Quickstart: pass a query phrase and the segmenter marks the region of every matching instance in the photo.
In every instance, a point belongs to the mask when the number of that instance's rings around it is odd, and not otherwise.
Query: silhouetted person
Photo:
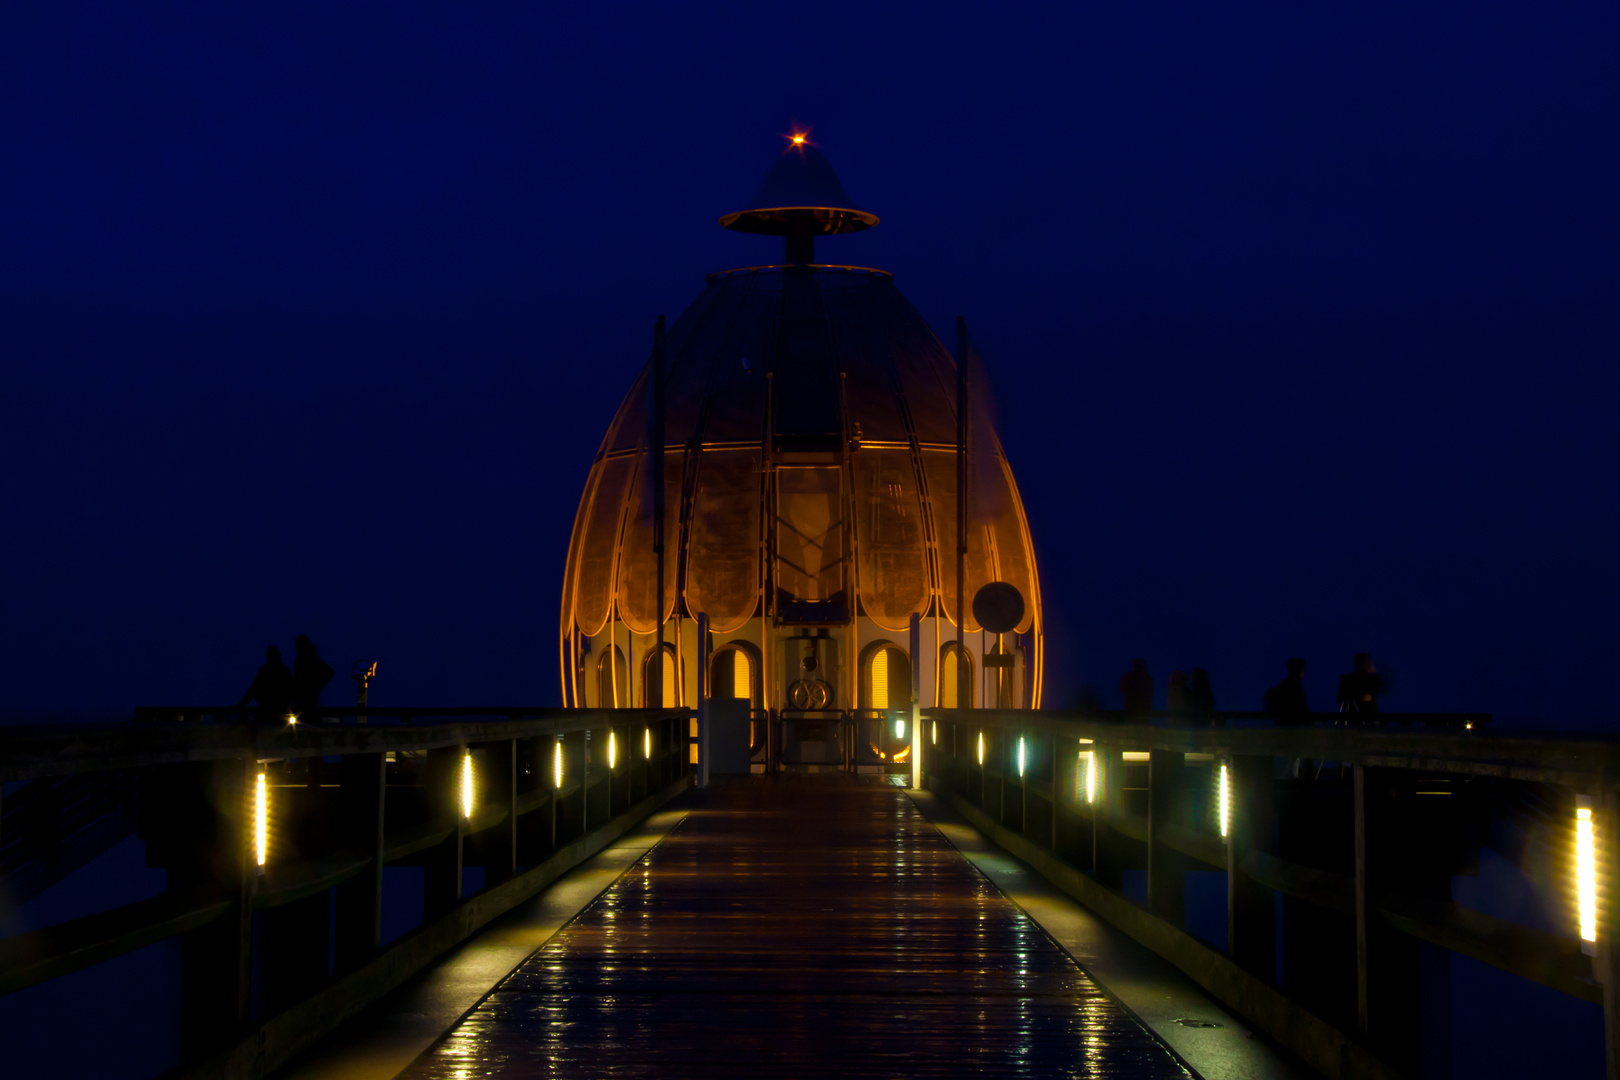
[[[253,682],[244,694],[239,704],[244,706],[250,700],[256,700],[266,714],[275,717],[284,716],[288,711],[293,695],[293,674],[282,661],[280,649],[271,644],[266,650],[266,663],[259,668]]]
[[[1339,683],[1338,698],[1340,712],[1374,714],[1379,711],[1378,698],[1385,688],[1384,682],[1378,674],[1373,658],[1367,653],[1357,653],[1353,659],[1353,670],[1341,676]]]
[[[1207,670],[1193,667],[1188,687],[1190,703],[1190,711],[1196,722],[1202,725],[1224,725],[1224,720],[1217,721],[1215,714],[1215,698]]]
[[[1120,679],[1119,689],[1124,701],[1124,713],[1128,719],[1145,720],[1152,708],[1154,689],[1153,677],[1146,671],[1145,659],[1133,659],[1131,671]]]
[[[1191,714],[1192,700],[1188,684],[1187,673],[1178,670],[1171,673],[1168,680],[1166,711],[1172,722],[1183,721]]]
[[[1303,678],[1306,665],[1304,660],[1298,657],[1287,660],[1287,676],[1265,693],[1264,700],[1265,708],[1278,726],[1297,726],[1309,723],[1309,710]]]
[[[334,670],[319,655],[307,635],[298,635],[295,641],[296,656],[292,676],[292,699],[294,712],[301,714],[314,711],[319,706],[321,691],[334,675]]]

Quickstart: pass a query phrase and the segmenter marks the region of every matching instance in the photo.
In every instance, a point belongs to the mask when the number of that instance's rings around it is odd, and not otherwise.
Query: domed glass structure
[[[879,219],[854,205],[820,150],[797,140],[780,156],[750,208],[721,218],[728,229],[784,236],[784,263],[709,274],[705,289],[673,325],[624,398],[594,460],[574,524],[560,616],[564,701],[578,707],[696,705],[701,665],[714,704],[750,711],[755,769],[784,764],[894,760],[885,740],[856,733],[910,703],[915,665],[921,705],[1039,707],[1042,640],[1041,600],[1033,549],[1018,490],[985,410],[957,408],[977,395],[972,379],[959,380],[957,362],[884,271],[814,262],[814,238],[871,227]],[[980,626],[971,601],[991,581],[1011,584],[1023,600],[1021,616],[1000,635]],[[959,490],[966,495],[959,566]]]

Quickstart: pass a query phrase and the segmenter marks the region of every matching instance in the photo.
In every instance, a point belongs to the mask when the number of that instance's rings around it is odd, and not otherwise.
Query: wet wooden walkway
[[[404,1075],[411,1078],[686,1076],[724,1077],[901,1076],[1185,1077],[1187,1073],[1146,1031],[1103,994],[1041,930],[964,859],[894,786],[820,774],[737,782],[686,795],[694,810],[671,834],[509,977]]]

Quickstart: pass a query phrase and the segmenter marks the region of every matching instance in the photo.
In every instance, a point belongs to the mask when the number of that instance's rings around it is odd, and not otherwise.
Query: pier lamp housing
[[[474,801],[474,772],[471,752],[467,750],[464,754],[461,768],[459,801],[463,818],[470,819],[473,813]]]
[[[1595,826],[1593,818],[1593,799],[1586,795],[1576,795],[1576,877],[1579,930],[1583,953],[1595,956],[1597,937],[1597,896]]]
[[[266,774],[261,770],[256,777],[254,801],[254,844],[255,862],[261,873],[267,861],[268,847],[269,797]]]

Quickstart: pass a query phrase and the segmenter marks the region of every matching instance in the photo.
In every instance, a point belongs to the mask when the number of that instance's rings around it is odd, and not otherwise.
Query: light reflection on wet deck
[[[413,1078],[576,1076],[929,1076],[978,1072],[995,1076],[1185,1077],[1183,1067],[1102,993],[1040,929],[992,886],[893,788],[834,775],[727,784],[689,796],[697,809],[663,842],[507,979],[439,1044],[403,1075]]]

